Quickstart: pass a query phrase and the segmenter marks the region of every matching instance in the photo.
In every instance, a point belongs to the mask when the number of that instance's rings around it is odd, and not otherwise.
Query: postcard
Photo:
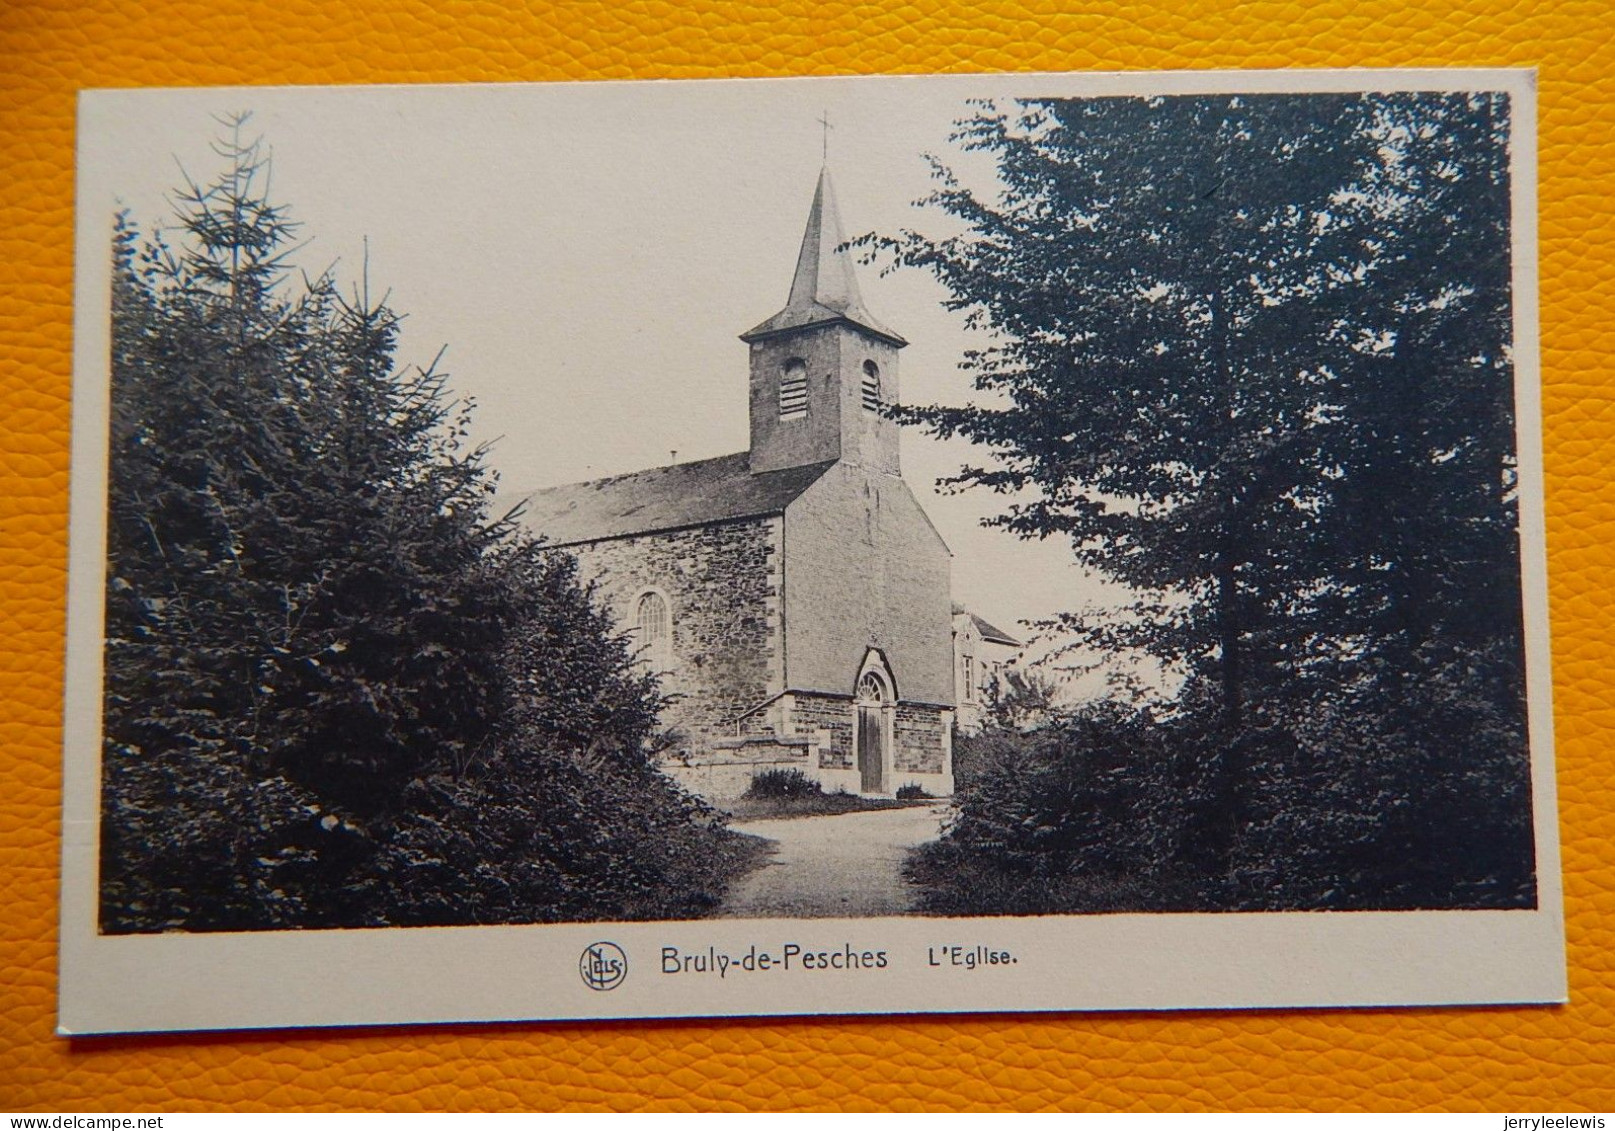
[[[81,97],[60,1012],[61,1033],[558,1019],[1560,1002],[1566,987],[1551,740],[1537,332],[1534,76],[1457,70],[1020,75],[527,85],[86,91]]]

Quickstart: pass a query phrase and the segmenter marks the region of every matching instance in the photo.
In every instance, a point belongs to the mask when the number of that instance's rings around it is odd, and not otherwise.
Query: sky
[[[313,274],[330,267],[355,286],[368,257],[370,285],[406,316],[399,360],[426,365],[441,351],[453,392],[474,399],[473,441],[487,442],[505,494],[742,451],[747,445],[747,349],[737,336],[784,305],[819,168],[828,159],[847,236],[914,229],[936,238],[957,230],[943,213],[915,205],[934,188],[926,153],[937,154],[970,184],[991,187],[992,168],[948,137],[972,98],[1310,89],[1493,89],[1498,72],[1286,72],[1018,75],[379,87],[87,91],[80,103],[78,300],[83,311],[108,309],[108,244],[114,212],[127,207],[145,229],[171,221],[167,195],[186,174],[205,183],[223,168],[210,146],[222,115],[245,110],[273,159],[273,193],[303,225],[296,264]],[[1128,592],[1078,570],[1065,543],[1027,542],[983,525],[1007,500],[981,491],[938,492],[935,482],[988,452],[905,428],[901,453],[905,476],[953,552],[953,598],[1025,639],[1024,621],[1127,603]],[[858,273],[867,309],[911,343],[901,354],[899,381],[904,402],[962,404],[975,396],[958,364],[973,338],[928,275],[864,265]],[[79,379],[104,379],[104,358],[81,352]]]
[[[348,286],[358,284],[368,254],[370,287],[406,316],[399,360],[428,364],[442,348],[452,391],[476,401],[472,439],[492,442],[490,461],[509,493],[744,450],[748,442],[746,346],[736,336],[783,306],[819,169],[828,156],[846,234],[954,231],[942,213],[913,206],[933,187],[925,153],[936,153],[979,179],[991,172],[948,140],[971,89],[929,80],[795,80],[779,81],[126,92],[86,100],[81,131],[81,240],[104,248],[98,229],[122,206],[146,229],[172,221],[171,193],[185,175],[205,183],[224,166],[209,147],[220,131],[214,117],[250,109],[250,130],[273,155],[271,192],[302,225],[296,266],[313,274],[332,266]],[[1076,569],[1065,544],[1030,543],[981,525],[1005,500],[982,492],[938,493],[934,483],[985,452],[904,429],[904,474],[952,550],[954,598],[1017,636],[1020,622],[1119,597]],[[901,396],[906,403],[962,403],[973,395],[957,363],[971,340],[934,281],[914,271],[884,275],[873,263],[858,270],[867,308],[912,343],[900,356]]]

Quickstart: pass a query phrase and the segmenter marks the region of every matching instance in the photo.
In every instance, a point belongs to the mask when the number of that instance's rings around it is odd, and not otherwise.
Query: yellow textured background
[[[971,4],[635,0],[631,3],[364,0],[0,1],[0,621],[0,1109],[389,1108],[947,1107],[1615,1109],[1615,761],[1609,748],[1614,631],[1608,618],[1615,497],[1605,448],[1615,442],[1610,354],[1615,342],[1615,33],[1611,0],[1160,0],[1151,6],[1081,0]],[[59,825],[59,753],[68,461],[74,97],[82,86],[485,81],[939,71],[1286,67],[1497,65],[1540,67],[1542,341],[1556,718],[1572,1003],[1564,1008],[638,1024],[478,1027],[63,1041],[53,1037]]]

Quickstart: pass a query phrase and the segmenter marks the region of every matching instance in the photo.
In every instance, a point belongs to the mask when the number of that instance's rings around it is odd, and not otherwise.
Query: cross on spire
[[[829,121],[827,108],[822,113],[820,118],[815,120],[821,124],[823,131],[823,159],[827,164],[828,152],[828,136],[829,132],[833,127]]]

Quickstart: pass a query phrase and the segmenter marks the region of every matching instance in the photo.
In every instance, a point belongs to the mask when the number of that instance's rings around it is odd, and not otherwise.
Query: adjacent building
[[[955,673],[956,723],[961,733],[978,733],[991,708],[1003,691],[1003,671],[1017,659],[1023,646],[1022,642],[958,604],[954,604],[952,617]]]

